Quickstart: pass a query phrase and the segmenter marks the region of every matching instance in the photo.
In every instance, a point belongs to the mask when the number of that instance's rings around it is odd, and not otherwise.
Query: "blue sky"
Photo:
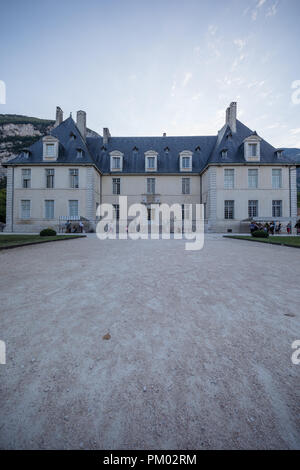
[[[54,119],[56,105],[62,106],[66,118],[71,111],[75,117],[78,108],[87,111],[87,125],[101,134],[103,127],[109,127],[112,135],[169,135],[214,135],[224,122],[225,110],[231,101],[238,101],[238,118],[275,146],[300,147],[300,105],[292,101],[292,83],[300,78],[299,56],[300,36],[300,0],[138,0],[50,0],[12,0],[2,3],[0,11],[0,79],[6,82],[6,104],[0,104],[0,113],[14,113]]]

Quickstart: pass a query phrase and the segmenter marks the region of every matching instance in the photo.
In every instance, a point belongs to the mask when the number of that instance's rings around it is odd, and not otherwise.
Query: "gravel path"
[[[207,235],[203,251],[187,253],[181,240],[125,241],[100,241],[94,236],[83,239],[20,248],[0,252],[1,273],[0,286],[1,297],[0,338],[7,343],[7,365],[0,365],[0,447],[8,449],[169,449],[242,449],[300,449],[299,396],[300,365],[293,365],[291,343],[300,337],[299,321],[300,315],[300,250],[284,247],[227,239],[214,235]],[[110,340],[101,339],[110,332]]]

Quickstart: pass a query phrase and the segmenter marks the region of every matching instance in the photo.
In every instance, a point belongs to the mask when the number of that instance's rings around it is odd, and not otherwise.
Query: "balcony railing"
[[[147,194],[142,194],[142,204],[151,204],[160,203],[160,196],[162,195],[155,193],[145,193]]]

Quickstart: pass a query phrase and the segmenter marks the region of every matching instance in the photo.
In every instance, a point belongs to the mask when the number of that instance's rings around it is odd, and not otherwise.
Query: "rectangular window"
[[[258,200],[249,200],[248,203],[248,217],[252,219],[254,217],[258,217]]]
[[[112,180],[113,190],[113,194],[118,195],[120,194],[120,178],[113,178]]]
[[[272,169],[272,188],[274,189],[278,189],[282,187],[282,173],[281,169]]]
[[[225,200],[224,203],[224,218],[227,219],[234,219],[234,200]]]
[[[182,194],[190,194],[190,178],[182,178]]]
[[[273,200],[272,203],[272,217],[276,218],[278,217],[282,217],[282,201],[280,200]]]
[[[31,169],[22,169],[22,187],[25,188],[30,188],[31,186]]]
[[[191,158],[189,156],[186,156],[182,157],[182,168],[187,169],[189,169],[191,166],[190,161],[191,163]]]
[[[21,218],[24,219],[29,219],[31,214],[31,201],[29,200],[21,200]]]
[[[45,200],[45,218],[48,219],[54,219],[54,200]]]
[[[70,181],[70,187],[74,189],[80,188],[79,187],[79,170],[77,169],[69,169]]]
[[[69,215],[70,217],[74,217],[79,215],[78,210],[78,200],[69,200]]]
[[[120,213],[119,208],[119,204],[114,204],[113,207],[114,207],[114,211],[113,215],[115,219],[119,219]]]
[[[49,157],[55,157],[55,144],[46,144],[46,156]]]
[[[54,188],[54,174],[55,170],[53,169],[46,169],[46,188]]]
[[[155,178],[147,178],[147,193],[150,194],[155,194]]]
[[[256,157],[257,155],[257,144],[255,143],[253,144],[249,144],[249,146],[250,152],[249,152],[251,157]]]
[[[189,219],[190,213],[190,205],[188,204],[182,204],[182,220],[187,219]]]
[[[117,170],[115,169],[120,169],[121,167],[121,161],[120,157],[112,157],[112,169]]]
[[[155,169],[155,157],[147,157],[147,169]]]
[[[224,188],[227,189],[233,189],[234,187],[234,169],[225,169],[224,172]]]
[[[248,188],[258,188],[258,169],[248,169]]]

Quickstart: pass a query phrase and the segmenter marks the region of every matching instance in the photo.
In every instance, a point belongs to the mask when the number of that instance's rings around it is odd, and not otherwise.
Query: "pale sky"
[[[56,105],[62,106],[65,118],[72,112],[74,118],[78,109],[87,111],[87,126],[102,134],[102,127],[108,127],[113,136],[171,135],[213,135],[224,124],[225,110],[231,101],[238,101],[238,118],[276,147],[300,147],[300,105],[292,101],[292,83],[300,79],[299,53],[300,39],[300,0],[115,0],[11,0],[7,3],[2,0],[0,11],[0,79],[6,83],[6,104],[0,104],[0,113],[12,113],[54,119]]]

